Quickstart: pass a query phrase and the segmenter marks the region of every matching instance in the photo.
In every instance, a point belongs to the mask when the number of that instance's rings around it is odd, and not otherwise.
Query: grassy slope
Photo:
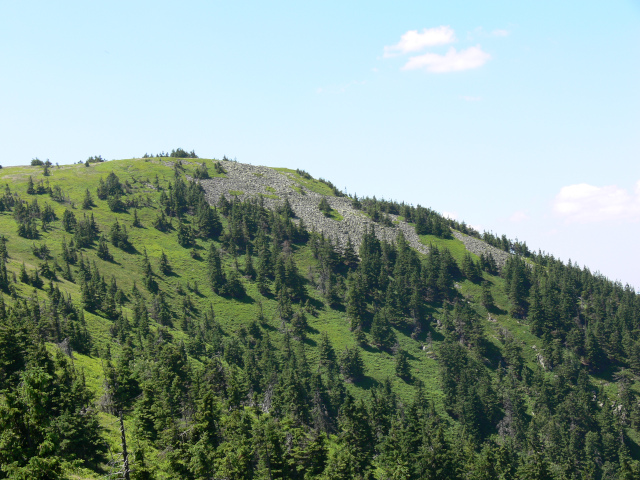
[[[39,204],[50,203],[60,219],[66,207],[72,209],[80,219],[84,211],[79,208],[86,189],[90,190],[97,206],[90,211],[105,234],[116,219],[127,227],[135,252],[126,253],[110,245],[114,261],[106,262],[97,258],[94,248],[85,250],[84,257],[96,262],[101,272],[109,280],[113,275],[124,292],[130,292],[134,281],[143,292],[141,271],[144,247],[156,272],[160,288],[169,295],[169,302],[179,304],[181,298],[176,290],[179,285],[187,292],[187,284],[198,283],[200,295],[188,292],[200,310],[212,305],[224,330],[230,334],[256,317],[259,303],[263,306],[272,338],[277,343],[281,341],[280,322],[277,318],[275,302],[260,295],[252,283],[245,281],[248,297],[243,301],[229,300],[212,294],[207,285],[205,265],[206,242],[199,240],[196,248],[202,257],[198,260],[193,259],[189,250],[178,245],[175,232],[162,233],[152,227],[152,222],[158,213],[159,193],[151,186],[157,174],[161,186],[166,186],[173,178],[172,159],[137,159],[107,162],[90,166],[72,165],[51,168],[51,177],[42,177],[42,167],[10,167],[0,170],[0,185],[9,184],[11,190],[30,200],[35,197],[26,194],[26,186],[29,175],[36,182],[49,179],[51,186],[60,185],[71,203],[64,205],[52,201],[47,194],[38,197]],[[498,321],[490,323],[487,311],[480,304],[481,287],[466,280],[459,283],[460,292],[472,301],[483,321],[487,337],[498,350],[502,348],[498,333],[500,328],[508,328],[523,345],[523,355],[530,366],[534,366],[536,353],[532,346],[540,347],[538,339],[529,333],[529,327],[507,316],[508,301],[503,292],[503,279],[486,275],[497,307],[491,314]],[[0,214],[0,230],[8,239],[9,271],[18,274],[23,261],[29,271],[39,263],[31,251],[32,244],[47,243],[55,259],[59,257],[62,238],[71,236],[63,231],[60,221],[54,222],[48,231],[35,241],[22,239],[16,235],[16,223],[9,212]],[[337,352],[356,344],[344,312],[322,307],[317,317],[308,316],[310,330],[306,344],[310,366],[317,363],[317,346],[322,332],[327,332]],[[411,340],[407,332],[396,332],[401,347],[408,352],[413,375],[425,384],[427,396],[435,400],[438,410],[443,411],[442,394],[434,352],[423,351],[424,334],[419,341]],[[413,386],[394,376],[394,360],[391,354],[367,347],[362,352],[366,368],[366,379],[348,387],[356,397],[367,395],[367,390],[386,377],[390,377],[401,399],[408,400],[413,397]],[[100,177],[105,178],[113,170],[123,183],[127,180],[134,190],[132,194],[149,205],[137,211],[144,228],[132,228],[133,212],[115,214],[109,210],[105,201],[98,200],[95,194]],[[96,393],[96,400],[102,395],[102,366],[99,358],[75,354],[75,366],[84,371],[89,385]],[[109,343],[114,357],[118,356],[118,347],[108,334],[111,321],[86,313],[88,326],[97,348],[103,351]],[[461,241],[440,239],[432,236],[421,236],[423,243],[448,248],[459,262],[466,251]],[[321,181],[303,179],[292,169],[276,169],[288,174],[301,185],[322,194],[333,195],[331,189]],[[102,413],[102,421],[107,433],[107,440],[115,452],[119,449],[119,435],[114,417]],[[296,248],[295,257],[301,274],[305,276],[310,266],[316,265],[309,248]],[[158,260],[164,250],[175,272],[166,278],[158,273]],[[58,284],[60,289],[71,294],[75,302],[79,304],[79,287],[61,279]],[[33,288],[21,284],[18,293],[25,296],[32,295]],[[321,295],[308,285],[309,295],[322,304]],[[183,161],[188,175],[198,165]],[[172,329],[171,333],[177,340],[185,336],[179,329]],[[209,167],[210,174],[214,177],[213,161],[198,159],[198,163],[205,161]],[[229,269],[233,261],[228,254],[222,258]],[[244,258],[239,257],[238,262],[242,269]],[[41,290],[38,294],[42,299],[47,294]],[[434,309],[433,315],[439,316],[439,309]],[[434,340],[439,337],[434,330]],[[131,316],[126,306],[124,311]]]

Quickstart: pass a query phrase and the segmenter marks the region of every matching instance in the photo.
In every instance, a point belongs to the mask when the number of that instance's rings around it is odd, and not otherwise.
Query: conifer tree
[[[488,309],[492,308],[494,305],[494,300],[489,286],[489,282],[482,282],[482,287],[481,302],[484,307]]]
[[[395,374],[399,377],[405,379],[411,378],[410,367],[408,360],[408,355],[406,351],[400,348],[399,348],[395,356]]]
[[[69,233],[72,233],[77,223],[77,221],[74,213],[67,209],[65,209],[62,219],[62,225],[64,230]]]
[[[28,274],[26,270],[25,263],[23,262],[20,269],[19,278],[20,282],[25,283],[23,284],[28,284],[30,283],[30,279]]]
[[[113,260],[113,258],[109,251],[107,241],[106,243],[106,239],[103,234],[99,240],[98,248],[96,253],[98,257],[102,259],[102,260],[109,261]]]
[[[138,228],[142,228],[143,226],[138,216],[138,212],[137,208],[135,209],[134,210],[134,217],[133,219],[132,226]]]
[[[226,277],[223,271],[219,252],[213,243],[211,243],[209,249],[207,258],[208,274],[210,285],[213,291],[218,294],[221,294],[226,283]]]
[[[326,332],[323,332],[320,342],[319,349],[319,363],[320,367],[325,368],[327,372],[333,370],[337,367],[337,358],[335,352],[328,336]]]
[[[348,382],[352,382],[360,378],[364,375],[364,361],[363,361],[358,347],[345,347],[345,349],[341,354],[339,359],[340,371]]]
[[[27,194],[32,195],[36,194],[35,193],[35,189],[34,186],[33,179],[30,175],[28,179]]]
[[[227,278],[226,282],[222,290],[222,294],[227,295],[233,298],[242,298],[246,293],[244,286],[236,269],[232,269],[229,274]]]
[[[94,205],[94,204],[90,191],[86,188],[84,199],[83,197],[82,208],[85,210],[90,210]]]
[[[155,293],[157,290],[157,284],[154,278],[154,274],[147,254],[146,248],[144,248],[143,267],[143,282],[148,291]]]
[[[395,344],[396,340],[395,335],[391,327],[387,314],[386,307],[379,310],[374,316],[370,332],[373,343],[380,348],[385,349],[389,349]]]
[[[159,261],[159,268],[161,272],[165,275],[169,275],[172,271],[171,265],[170,265],[167,257],[164,251],[162,251]]]
[[[357,272],[348,274],[347,281],[346,313],[350,320],[352,331],[362,326],[366,312],[366,292],[363,278],[361,274]]]
[[[252,256],[250,251],[249,246],[247,246],[246,251],[245,258],[244,275],[252,279],[256,279],[256,271],[253,265],[253,263]]]
[[[195,241],[192,230],[190,226],[183,223],[182,220],[179,220],[178,229],[178,242],[182,247],[187,248],[193,246]]]
[[[292,333],[295,338],[302,341],[306,338],[306,331],[308,327],[307,318],[302,310],[299,310],[294,313],[291,321]]]

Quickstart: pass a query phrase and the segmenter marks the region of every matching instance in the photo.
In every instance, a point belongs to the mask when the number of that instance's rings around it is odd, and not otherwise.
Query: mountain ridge
[[[550,256],[528,252],[525,244],[472,232],[424,207],[340,195],[330,182],[313,179],[307,172],[204,159],[159,157],[105,162],[95,157],[81,165],[9,167],[0,170],[0,300],[0,428],[14,443],[0,442],[0,477],[98,477],[123,466],[107,459],[122,453],[119,413],[123,412],[125,436],[135,446],[130,462],[134,478],[392,478],[399,461],[406,467],[402,478],[431,478],[432,446],[441,450],[442,471],[433,478],[533,478],[534,467],[557,479],[596,472],[594,479],[640,472],[640,325],[640,298],[633,291]],[[44,448],[52,436],[64,439],[58,452]],[[57,427],[71,421],[78,429]]]

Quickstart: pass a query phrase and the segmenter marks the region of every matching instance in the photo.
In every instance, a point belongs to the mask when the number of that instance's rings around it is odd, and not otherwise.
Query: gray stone
[[[403,234],[408,243],[419,252],[424,254],[428,253],[428,247],[422,244],[413,226],[401,220],[395,215],[389,215],[395,226],[389,227],[374,222],[363,212],[353,208],[351,199],[347,197],[324,196],[308,189],[297,182],[293,173],[278,171],[268,167],[231,162],[222,162],[227,176],[203,180],[199,180],[205,191],[205,196],[210,204],[215,205],[223,194],[230,200],[234,197],[229,192],[242,192],[236,197],[241,201],[262,196],[266,208],[276,209],[287,198],[298,219],[302,219],[308,230],[322,233],[329,238],[342,250],[350,237],[356,252],[365,232],[373,226],[377,239],[395,242],[399,233]],[[499,266],[503,266],[508,254],[487,244],[483,241],[454,231],[454,236],[462,241],[467,249],[474,253],[487,252],[493,256]],[[317,208],[323,197],[328,201],[329,205],[343,217],[340,222],[326,216]],[[279,198],[268,198],[275,195]]]

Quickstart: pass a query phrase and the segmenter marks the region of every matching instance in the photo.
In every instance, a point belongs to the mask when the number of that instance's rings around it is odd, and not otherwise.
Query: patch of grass
[[[244,193],[243,191],[235,190],[229,190],[229,192],[228,193],[233,196],[240,196],[244,195]]]
[[[433,235],[419,235],[420,242],[426,246],[433,245],[439,248],[447,248],[458,263],[460,263],[464,257],[466,253],[469,253],[463,243],[463,242],[455,238],[449,239],[443,239]],[[480,260],[478,256],[472,253],[471,254],[474,260]]]
[[[296,183],[310,191],[321,194],[327,196],[335,196],[332,189],[330,187],[316,179],[308,179],[301,176],[294,170],[286,168],[272,168],[275,170],[283,173],[293,179]]]
[[[265,189],[267,191],[271,193],[276,193],[276,189],[270,186],[266,186]]]
[[[330,218],[336,221],[342,221],[344,218],[339,212],[334,209],[331,209],[329,212],[328,218]]]

